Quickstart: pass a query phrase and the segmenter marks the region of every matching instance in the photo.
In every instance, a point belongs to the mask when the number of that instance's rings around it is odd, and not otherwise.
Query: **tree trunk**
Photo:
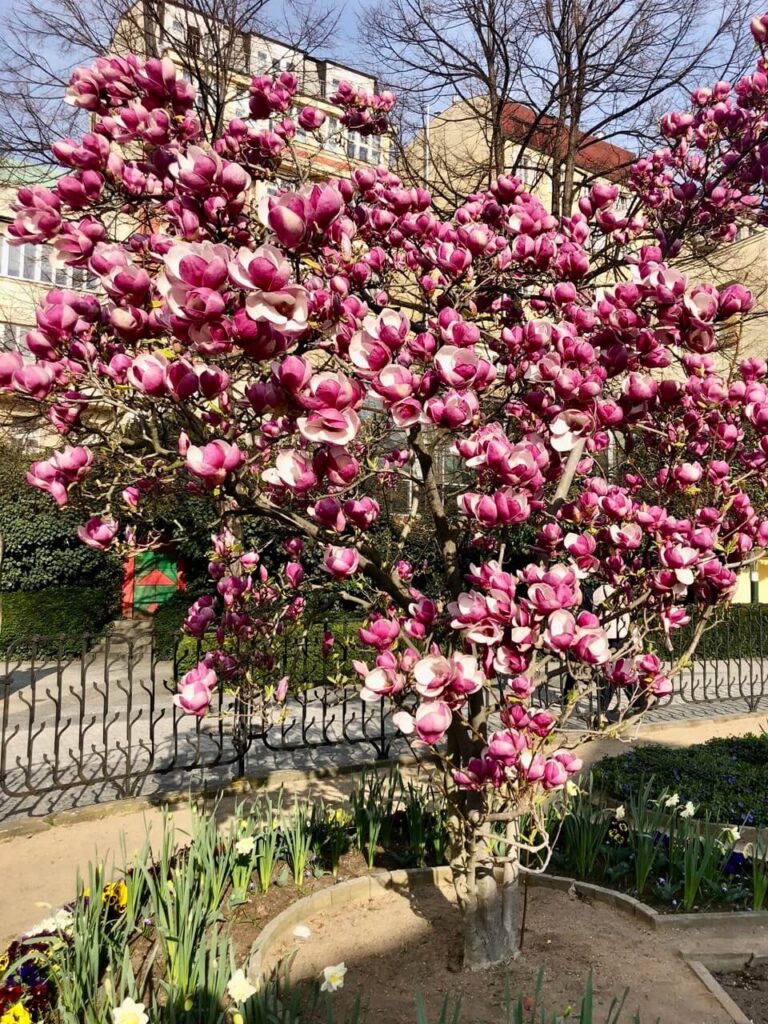
[[[488,838],[487,825],[478,828],[470,840],[472,847],[469,860],[455,877],[464,920],[464,966],[466,970],[479,971],[510,962],[518,956],[520,930],[519,864],[516,842],[518,831],[517,821],[512,821],[507,826],[506,860],[502,869],[495,869]]]

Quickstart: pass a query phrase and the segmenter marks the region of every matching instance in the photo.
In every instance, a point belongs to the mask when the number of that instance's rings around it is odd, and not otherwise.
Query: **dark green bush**
[[[710,815],[715,821],[760,826],[768,826],[768,733],[731,738],[717,738],[685,748],[671,748],[658,745],[641,746],[621,755],[600,761],[594,768],[595,782],[610,796],[624,802],[644,778],[653,777],[655,788],[660,792],[665,789],[678,793],[682,802],[692,801],[700,816]]]
[[[66,587],[30,592],[19,592],[2,595],[2,626],[0,630],[0,653],[15,656],[28,657],[34,649],[39,656],[76,655],[83,650],[83,645],[90,647],[103,632],[105,626],[119,615],[119,592],[116,587]]]
[[[760,657],[768,655],[768,605],[747,604],[732,606],[721,611],[713,626],[704,632],[694,654],[694,660],[746,657]],[[673,646],[675,655],[680,655],[687,649],[692,639],[697,620],[695,612],[691,612],[691,624],[673,633]]]
[[[0,591],[36,591],[50,588],[94,586],[112,588],[121,578],[121,562],[114,556],[86,546],[77,538],[77,528],[89,518],[89,513],[74,500],[64,508],[57,507],[49,495],[30,487],[24,477],[33,457],[14,448],[0,445],[0,531],[4,546],[4,556],[0,581]]]
[[[299,623],[294,627],[288,626],[285,632],[275,639],[271,649],[275,659],[274,677],[289,674],[293,690],[323,684],[339,675],[357,679],[351,660],[361,657],[361,647],[357,634],[361,621],[356,618],[335,619]],[[175,661],[178,673],[183,674],[195,666],[201,653],[216,646],[212,636],[199,640],[184,634],[181,628],[188,608],[195,599],[189,592],[179,592],[159,608],[154,617],[156,654],[161,660]],[[329,650],[324,650],[323,640],[326,627],[333,634],[334,642]]]
[[[182,638],[181,629],[187,610],[194,600],[194,596],[187,591],[180,591],[175,593],[164,603],[158,608],[153,617],[153,626],[155,633],[155,648],[158,657],[163,660],[173,660],[177,646]]]

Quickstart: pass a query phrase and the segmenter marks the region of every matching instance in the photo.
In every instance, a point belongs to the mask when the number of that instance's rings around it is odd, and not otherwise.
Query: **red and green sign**
[[[158,607],[170,598],[177,590],[184,589],[183,577],[175,553],[166,551],[145,551],[137,554],[126,562],[122,599],[122,609],[124,617],[135,617],[154,613]]]

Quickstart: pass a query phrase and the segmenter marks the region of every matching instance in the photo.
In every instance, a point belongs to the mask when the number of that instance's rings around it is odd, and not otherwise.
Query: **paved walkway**
[[[164,815],[169,812],[181,842],[190,834],[191,814],[186,801],[168,811],[147,801],[128,800],[62,813],[62,823],[69,816],[70,822],[50,825],[42,821],[29,820],[29,832],[20,831],[4,836],[0,831],[0,878],[4,880],[0,900],[0,951],[13,938],[47,915],[49,907],[57,907],[73,898],[77,876],[87,877],[89,863],[104,864],[106,876],[122,865],[122,843],[129,856],[143,846],[147,834],[157,843],[161,835]],[[237,805],[243,803],[248,807],[256,798],[256,792],[274,792],[283,787],[290,794],[323,799],[334,804],[345,801],[355,781],[350,775],[326,779],[307,779],[298,773],[280,773],[267,780],[251,792],[207,802],[207,806],[225,828],[231,821]],[[416,769],[406,769],[403,773],[416,775]]]

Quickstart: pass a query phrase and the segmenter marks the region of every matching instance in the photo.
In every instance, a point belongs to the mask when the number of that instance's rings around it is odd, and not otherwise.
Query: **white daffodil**
[[[252,836],[247,836],[237,841],[234,846],[236,853],[240,856],[248,856],[254,851],[255,841]]]
[[[324,980],[321,986],[321,991],[328,992],[334,992],[343,987],[345,974],[348,972],[344,962],[342,963],[324,968],[323,975]]]
[[[665,804],[665,808],[672,809],[678,806],[680,802],[680,795],[676,793],[666,799]]]
[[[680,817],[687,819],[693,817],[696,809],[694,805],[690,800],[685,805],[683,809],[680,813]]]
[[[735,845],[741,838],[741,834],[738,828],[731,826],[723,829],[723,838],[725,842],[731,845]]]
[[[112,1009],[112,1014],[113,1024],[148,1024],[149,1018],[145,1011],[144,1003],[137,1003],[131,998],[127,998],[118,1006]]]
[[[615,817],[617,821],[623,821],[626,816],[626,811],[624,805],[619,805],[615,810]]]
[[[231,999],[237,1003],[245,1003],[257,992],[257,988],[249,981],[245,974],[243,969],[238,969],[232,976],[227,985],[227,991]]]

